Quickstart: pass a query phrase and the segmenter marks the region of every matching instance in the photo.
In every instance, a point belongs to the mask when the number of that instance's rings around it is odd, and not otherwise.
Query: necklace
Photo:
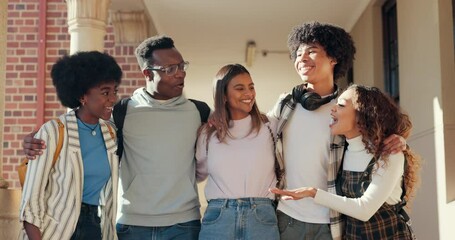
[[[99,122],[92,128],[86,124],[81,120],[80,121],[81,123],[89,129],[91,130],[91,134],[92,136],[96,136],[96,129],[99,125]]]

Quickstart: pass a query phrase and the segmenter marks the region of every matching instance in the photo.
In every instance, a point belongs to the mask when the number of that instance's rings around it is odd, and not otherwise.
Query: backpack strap
[[[115,135],[113,131],[112,126],[108,123],[106,123],[106,125],[109,131],[109,133],[111,137],[111,138],[115,140]]]
[[[64,125],[59,118],[56,119],[58,126],[59,131],[58,138],[58,142],[56,150],[54,154],[52,166],[53,168],[58,158],[62,148],[63,144],[63,137]]]
[[[201,120],[202,123],[206,123],[210,114],[210,107],[204,102],[193,99],[187,99],[194,103],[199,112]]]
[[[116,134],[117,132],[117,145],[118,145],[116,153],[120,160],[122,156],[124,147],[123,142],[123,134],[122,132],[125,118],[127,110],[128,103],[131,99],[129,96],[128,98],[124,98],[115,104],[113,111],[113,117],[115,125],[117,129]]]
[[[57,161],[63,145],[64,125],[58,117],[56,121],[58,125],[58,138],[56,150],[54,154],[52,164],[52,169]],[[19,178],[20,186],[21,184],[22,188],[25,182],[26,173],[29,160],[28,158],[24,158],[24,159],[18,167],[17,169]]]

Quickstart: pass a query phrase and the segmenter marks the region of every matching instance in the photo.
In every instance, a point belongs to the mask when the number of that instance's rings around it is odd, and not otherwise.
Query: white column
[[[110,0],[67,0],[68,20],[68,30],[71,36],[70,47],[70,55],[78,51],[86,51],[97,50],[101,52],[104,50],[104,39],[106,32],[106,26],[108,11]]]

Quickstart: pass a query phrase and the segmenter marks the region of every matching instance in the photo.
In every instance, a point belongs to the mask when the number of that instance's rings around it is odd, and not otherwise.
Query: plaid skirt
[[[398,205],[391,205],[384,203],[374,215],[366,222],[361,221],[357,219],[344,215],[346,224],[343,239],[356,240],[373,240],[384,239],[399,240],[414,239],[411,228],[410,227],[399,213]],[[341,193],[344,196],[352,198],[357,198],[361,196],[371,181],[370,173],[366,169],[366,172],[360,172],[342,171],[339,181]]]

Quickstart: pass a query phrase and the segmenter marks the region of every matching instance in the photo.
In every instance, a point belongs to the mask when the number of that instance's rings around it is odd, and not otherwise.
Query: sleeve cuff
[[[29,211],[23,211],[20,217],[20,221],[23,222],[27,222],[37,227],[41,230],[42,222],[39,218],[38,216],[34,215],[34,213]]]

